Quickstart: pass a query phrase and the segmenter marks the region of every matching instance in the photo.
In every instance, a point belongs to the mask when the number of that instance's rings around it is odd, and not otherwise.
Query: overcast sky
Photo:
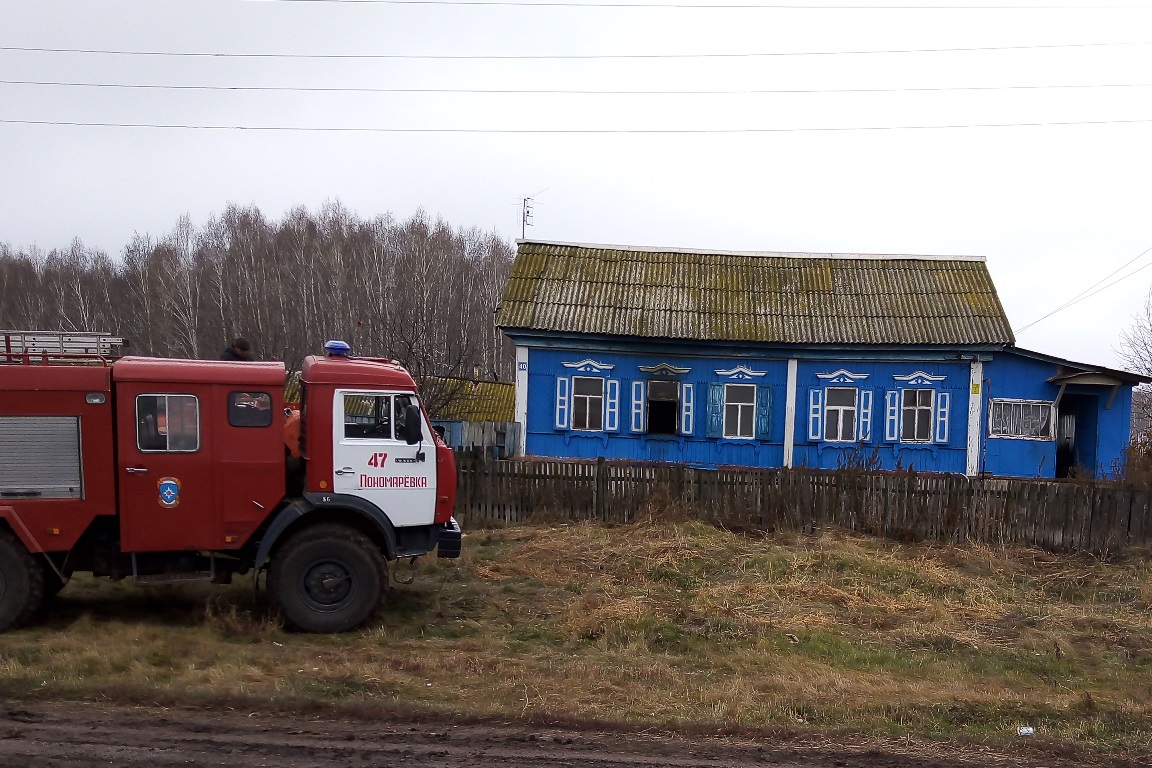
[[[537,194],[529,239],[739,250],[985,255],[1013,327],[1019,329],[1076,296],[1152,246],[1152,8],[1147,4],[1036,3],[982,0],[980,9],[954,0],[804,0],[737,9],[691,0],[635,7],[644,0],[392,2],[148,0],[0,0],[0,228],[0,241],[16,247],[65,248],[73,238],[117,255],[135,231],[164,235],[185,212],[199,225],[230,202],[255,205],[274,219],[296,204],[315,208],[336,198],[364,218],[388,212],[404,218],[421,208],[454,224],[520,237],[520,198]],[[1018,345],[1077,360],[1115,366],[1119,332],[1142,307],[1152,282],[1151,251],[1100,285],[1135,274],[1019,334]],[[341,131],[64,125],[60,123],[372,130]],[[227,54],[214,56],[130,55],[124,52]]]

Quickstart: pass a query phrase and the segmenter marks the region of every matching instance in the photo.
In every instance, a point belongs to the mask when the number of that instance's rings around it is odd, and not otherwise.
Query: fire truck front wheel
[[[290,628],[312,633],[333,633],[351,630],[371,619],[380,605],[387,575],[387,566],[377,547],[363,534],[346,526],[320,525],[305,529],[295,534],[274,557],[269,569],[269,590]]]
[[[7,532],[0,532],[0,631],[4,631],[27,622],[39,608],[44,598],[45,586],[42,570],[20,541]]]

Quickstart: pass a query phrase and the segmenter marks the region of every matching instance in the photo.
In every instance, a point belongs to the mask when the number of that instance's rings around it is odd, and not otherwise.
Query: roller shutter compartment
[[[71,416],[0,416],[0,500],[25,498],[48,499],[83,499],[79,417]]]

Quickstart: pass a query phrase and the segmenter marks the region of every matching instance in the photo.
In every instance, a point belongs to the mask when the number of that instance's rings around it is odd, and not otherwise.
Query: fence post
[[[608,506],[608,476],[605,457],[599,456],[593,469],[594,473],[594,506],[596,519],[607,522]]]

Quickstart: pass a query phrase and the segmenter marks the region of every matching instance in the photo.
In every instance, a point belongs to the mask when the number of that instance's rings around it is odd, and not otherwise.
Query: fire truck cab
[[[452,514],[457,482],[452,452],[432,429],[410,374],[395,362],[334,354],[306,358],[300,377],[301,401],[298,408],[284,404],[286,370],[281,363],[184,360],[137,357],[110,358],[104,349],[69,352],[53,336],[0,331],[0,526],[0,630],[25,622],[77,571],[153,584],[195,581],[229,582],[234,574],[267,572],[267,587],[289,626],[314,633],[344,631],[369,620],[380,604],[388,583],[388,561],[436,552],[441,557],[459,557],[461,534]]]

